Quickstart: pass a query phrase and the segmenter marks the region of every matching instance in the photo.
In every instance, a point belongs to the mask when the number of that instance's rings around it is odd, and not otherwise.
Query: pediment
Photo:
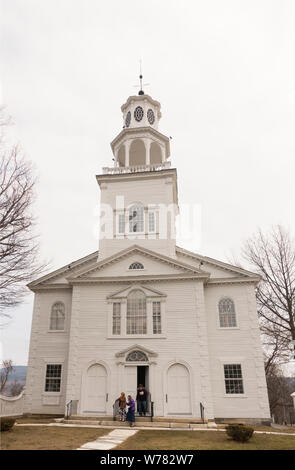
[[[148,349],[140,345],[136,344],[133,345],[120,351],[115,354],[116,357],[123,357],[127,355],[131,352],[134,351],[140,351],[147,355],[148,356],[153,357],[157,357],[158,355],[155,351]]]
[[[143,291],[145,294],[147,298],[153,298],[166,297],[167,295],[158,290],[139,284],[133,284],[126,287],[125,288],[119,290],[106,298],[110,300],[126,298],[131,291],[135,289],[139,289]]]
[[[129,279],[142,279],[153,276],[167,276],[169,277],[187,275],[194,277],[208,278],[208,274],[194,266],[176,259],[165,256],[158,253],[136,245],[132,246],[119,252],[112,256],[97,262],[95,265],[80,271],[75,275],[68,278],[69,282],[87,280],[120,278]],[[144,269],[129,269],[133,263],[141,263]]]

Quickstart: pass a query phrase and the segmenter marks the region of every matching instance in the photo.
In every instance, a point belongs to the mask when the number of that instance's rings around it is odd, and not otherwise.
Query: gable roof
[[[197,260],[201,263],[211,265],[233,274],[233,279],[237,277],[242,278],[246,280],[252,280],[258,282],[262,277],[257,273],[252,272],[240,267],[235,266],[209,257],[200,255],[196,253],[190,251],[176,245],[176,252],[182,255],[192,259]],[[220,279],[216,278],[210,278],[209,283],[212,283]],[[225,282],[230,280],[230,278],[221,278],[220,281]]]
[[[77,269],[90,264],[96,262],[98,257],[98,251],[96,251],[79,259],[71,262],[66,265],[43,276],[31,282],[26,286],[33,291],[35,287],[42,285],[46,283],[46,286],[50,285],[52,280],[53,281],[59,278],[64,278],[70,273],[77,271]],[[69,286],[62,284],[59,286]]]
[[[168,264],[178,270],[178,273],[174,274],[166,275],[166,277],[173,277],[185,274],[190,277],[197,277],[205,279],[209,278],[209,273],[206,272],[191,265],[178,260],[137,245],[133,245],[109,257],[97,262],[96,264],[79,271],[75,274],[67,277],[67,280],[71,283],[87,281],[94,281],[96,277],[90,277],[93,273],[101,271],[105,267],[111,264],[117,263],[119,261],[124,258],[134,254],[140,255],[151,258],[159,262]],[[138,274],[132,272],[131,274],[123,277],[123,280],[133,279],[138,279],[142,280],[153,277],[155,275],[142,275],[138,276]],[[101,282],[103,276],[100,272],[97,277]],[[109,280],[112,276],[108,276]],[[115,275],[114,277],[118,279]]]

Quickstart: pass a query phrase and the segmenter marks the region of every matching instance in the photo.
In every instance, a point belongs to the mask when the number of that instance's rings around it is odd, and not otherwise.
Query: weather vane
[[[142,68],[142,62],[140,59],[140,73],[139,77],[140,83],[139,85],[134,85],[134,87],[139,87],[140,89],[138,93],[140,95],[144,95],[143,86],[148,86],[151,84],[147,83],[142,83],[143,79]]]

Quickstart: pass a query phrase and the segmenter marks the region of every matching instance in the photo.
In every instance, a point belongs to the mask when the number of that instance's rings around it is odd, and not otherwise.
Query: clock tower
[[[103,174],[96,177],[101,190],[101,208],[99,254],[100,259],[110,256],[123,249],[135,244],[161,253],[171,257],[175,257],[175,218],[178,212],[177,177],[176,169],[172,168],[169,160],[170,154],[170,141],[168,137],[159,132],[158,128],[161,115],[161,104],[141,90],[138,95],[129,97],[121,107],[123,122],[123,129],[110,144],[114,157],[114,165],[110,167],[103,167]]]

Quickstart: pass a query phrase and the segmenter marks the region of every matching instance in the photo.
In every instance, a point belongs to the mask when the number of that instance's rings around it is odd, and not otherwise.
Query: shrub
[[[229,437],[236,441],[242,442],[246,442],[247,441],[252,437],[254,430],[253,428],[247,426],[241,425],[228,425],[226,428],[226,432]]]
[[[16,419],[14,418],[8,418],[4,417],[6,418],[1,418],[1,432],[8,431],[12,428],[14,424]]]

